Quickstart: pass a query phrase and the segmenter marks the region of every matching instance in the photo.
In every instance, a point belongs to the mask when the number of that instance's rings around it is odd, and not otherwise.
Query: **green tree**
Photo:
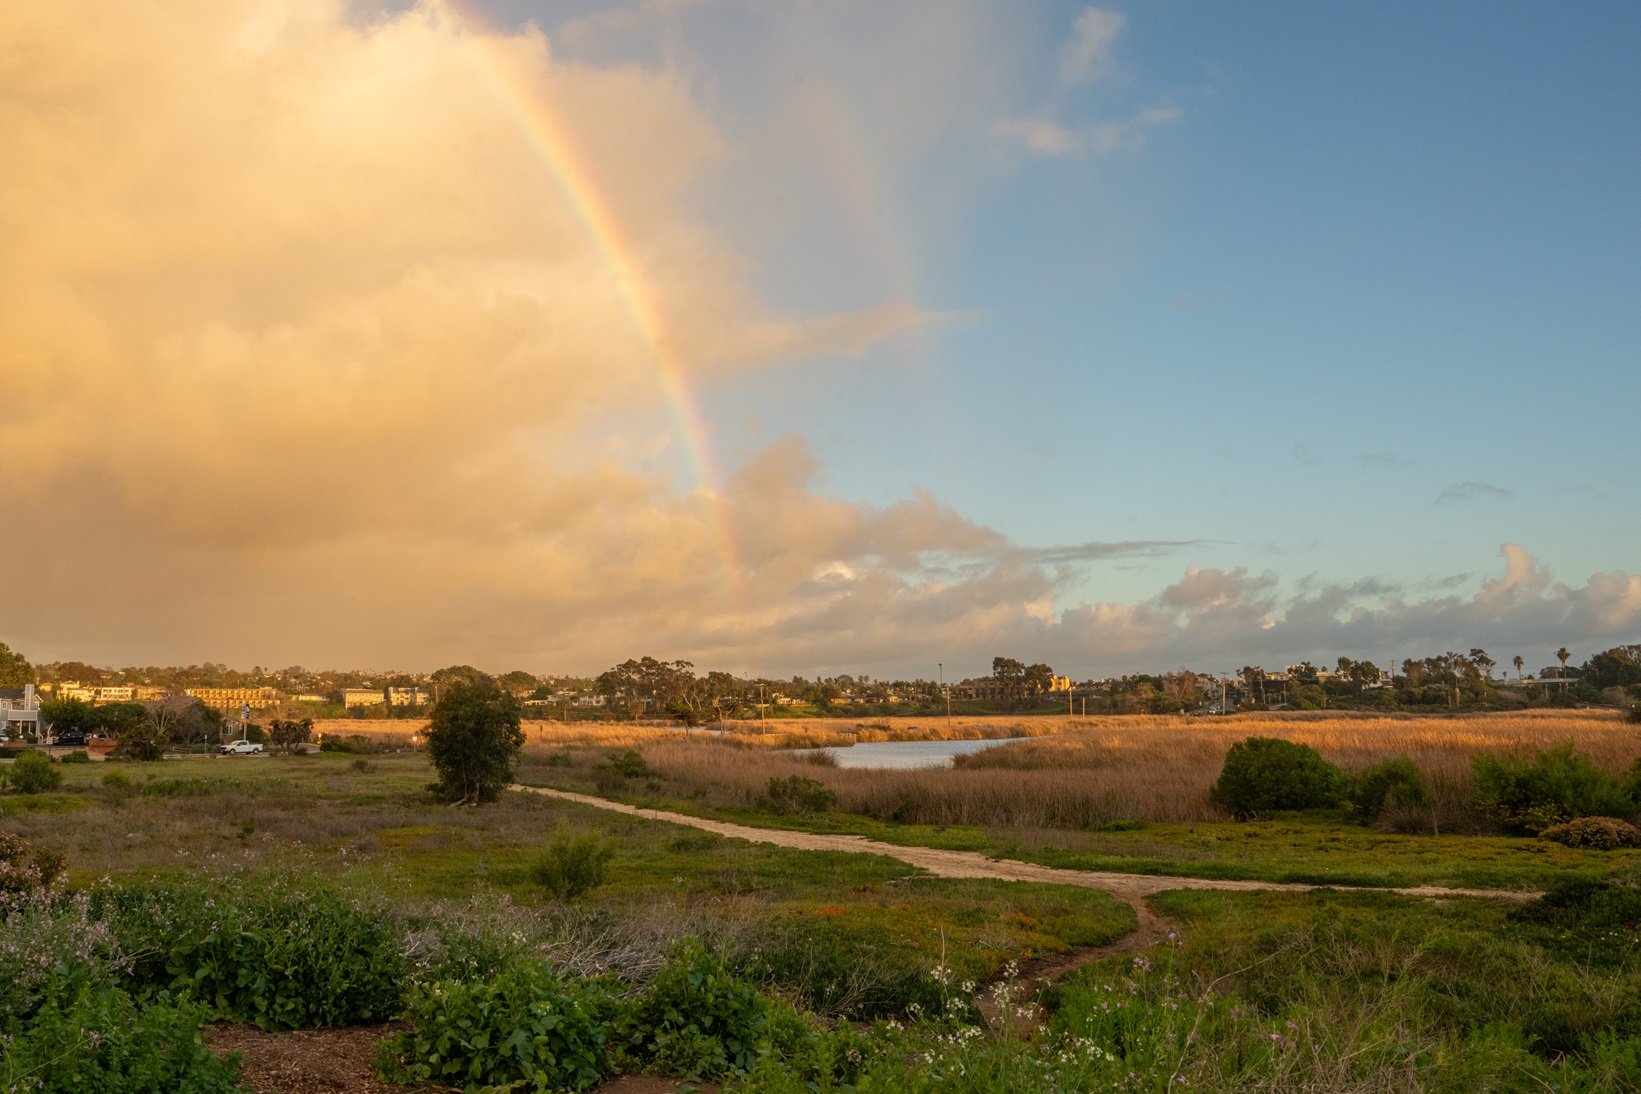
[[[520,726],[520,706],[517,699],[487,677],[480,680],[455,680],[445,686],[432,709],[427,739],[428,752],[440,779],[432,787],[444,800],[474,804],[493,801],[512,780],[514,769],[521,752],[524,736]]]
[[[1512,658],[1512,662],[1518,673],[1518,682],[1522,679],[1522,675],[1525,662],[1523,657],[1519,653]]]
[[[30,750],[20,754],[14,762],[11,773],[11,782],[20,793],[39,793],[55,789],[62,783],[62,774],[52,764],[49,756],[42,751]]]
[[[1562,681],[1562,690],[1566,691],[1565,676],[1567,663],[1570,657],[1570,651],[1565,647],[1561,647],[1556,652],[1556,656],[1559,661],[1561,666],[1560,677]]]
[[[9,688],[21,688],[36,681],[35,669],[22,654],[14,652],[4,643],[0,643],[0,687]]]
[[[1338,805],[1345,781],[1344,772],[1323,760],[1311,746],[1280,739],[1251,737],[1230,747],[1219,779],[1210,794],[1211,800],[1228,810],[1240,821],[1278,811],[1323,808]]]

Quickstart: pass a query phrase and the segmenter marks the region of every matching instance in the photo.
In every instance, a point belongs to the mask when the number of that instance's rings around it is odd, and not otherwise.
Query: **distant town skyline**
[[[639,649],[740,673],[927,677],[939,662],[971,675],[1001,649],[1075,674],[1416,655],[1475,646],[1543,665],[1561,645],[1591,652],[1641,637],[1641,493],[1633,419],[1641,398],[1641,128],[1641,9],[1625,4],[1131,5],[855,2],[758,6],[527,0],[262,0],[247,7],[186,0],[157,7],[28,0],[0,11],[0,137],[9,153],[0,181],[0,572],[0,639],[38,661],[392,664],[419,672],[458,662],[593,673]]]

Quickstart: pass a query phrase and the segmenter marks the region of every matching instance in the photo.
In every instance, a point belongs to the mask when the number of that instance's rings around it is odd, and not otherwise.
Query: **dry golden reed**
[[[1352,770],[1395,755],[1413,758],[1442,797],[1466,797],[1472,758],[1482,753],[1526,753],[1573,741],[1579,752],[1618,774],[1641,756],[1641,736],[1615,712],[1579,711],[1451,716],[1243,715],[1215,718],[1125,716],[1082,719],[963,719],[988,735],[1026,737],[959,759],[957,769],[884,770],[819,767],[788,751],[765,747],[775,735],[712,735],[635,727],[622,737],[611,727],[603,737],[578,727],[560,736],[561,743],[639,748],[654,773],[657,793],[720,805],[755,805],[771,778],[800,774],[823,782],[838,794],[840,808],[876,817],[918,823],[1030,828],[1078,828],[1129,818],[1163,821],[1216,819],[1223,814],[1207,799],[1230,744],[1251,736],[1279,737],[1314,746],[1325,759]],[[840,732],[844,723],[835,721],[824,730]]]

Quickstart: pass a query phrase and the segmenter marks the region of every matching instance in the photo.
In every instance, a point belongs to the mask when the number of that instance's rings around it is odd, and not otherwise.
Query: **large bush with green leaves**
[[[133,983],[148,991],[163,990],[201,1002],[218,1015],[271,1030],[328,1027],[387,1020],[399,1012],[405,971],[401,932],[390,915],[350,903],[320,886],[271,882],[260,886],[223,890],[199,888],[130,889],[101,894],[123,950],[136,956],[130,976]]]
[[[200,1029],[209,1016],[204,1006],[157,999],[141,1005],[122,989],[81,984],[75,991],[49,999],[28,1025],[8,1038],[0,1055],[0,1090],[48,1094],[233,1094],[238,1091],[238,1059],[222,1059],[205,1045]]]
[[[544,962],[521,959],[489,978],[421,983],[411,987],[406,1013],[411,1026],[383,1042],[377,1061],[378,1072],[386,1081],[398,1083],[435,1083],[442,1088],[458,1086],[468,1091],[493,1088],[553,1091],[590,1089],[612,1070],[605,1050],[606,1028],[599,1015],[612,1006],[599,984],[570,988]]]
[[[22,793],[40,793],[53,790],[60,786],[63,778],[61,771],[55,768],[47,754],[37,750],[28,750],[19,754],[13,763],[11,771],[11,783],[16,790]]]
[[[1251,737],[1230,747],[1220,777],[1211,791],[1211,798],[1240,821],[1281,811],[1332,807],[1339,805],[1346,775],[1338,768],[1324,761],[1312,747],[1281,739]]]
[[[946,988],[930,975],[918,953],[879,934],[869,938],[831,922],[808,917],[771,923],[762,934],[733,955],[733,964],[744,976],[785,996],[795,996],[805,1006],[819,1013],[844,1015],[856,1019],[903,1016],[911,1010],[937,1014],[945,1006]]]
[[[1572,819],[1591,816],[1627,817],[1637,809],[1629,788],[1584,757],[1575,754],[1572,741],[1553,750],[1537,752],[1532,760],[1509,756],[1477,756],[1473,762],[1473,807],[1512,834],[1533,834]]]
[[[1374,819],[1387,809],[1409,808],[1427,805],[1430,799],[1420,770],[1408,757],[1399,757],[1372,764],[1344,782],[1343,797],[1352,817],[1365,823]]]
[[[768,1045],[768,1002],[752,984],[731,972],[720,954],[692,940],[684,941],[618,1020],[618,1031],[624,1051],[655,1072],[706,1081],[731,1072],[743,1074],[755,1065],[760,1049]]]

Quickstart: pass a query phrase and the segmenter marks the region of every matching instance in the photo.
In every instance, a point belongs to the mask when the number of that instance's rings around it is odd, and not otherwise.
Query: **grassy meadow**
[[[106,935],[115,980],[143,998],[178,999],[157,1039],[182,1044],[190,1021],[232,1019],[278,1029],[383,1023],[404,1007],[382,1074],[418,1090],[416,1064],[448,1030],[484,1028],[484,1045],[500,1044],[534,1022],[517,995],[550,1000],[599,1043],[559,1044],[583,1063],[560,1084],[581,1090],[622,1072],[716,1081],[744,1091],[1339,1091],[1641,1091],[1641,851],[1580,849],[1491,831],[1464,816],[1473,756],[1530,752],[1567,742],[1616,775],[1641,754],[1635,728],[1607,715],[1578,712],[1424,719],[1375,717],[1000,719],[977,730],[1004,742],[948,770],[876,771],[828,766],[789,735],[685,733],[670,726],[531,723],[518,780],[749,824],[861,835],[1084,869],[1345,885],[1315,892],[1164,891],[1148,902],[1169,937],[1137,952],[1105,949],[1135,930],[1136,909],[1097,890],[1051,884],[933,878],[889,856],[777,848],[535,795],[509,793],[490,806],[453,808],[432,799],[427,759],[411,750],[61,765],[62,784],[50,793],[0,795],[0,829],[66,858],[68,888],[49,905],[8,904],[0,981],[14,950],[34,960]],[[1252,734],[1300,739],[1347,769],[1406,754],[1429,774],[1431,831],[1385,831],[1326,810],[1237,823],[1207,799],[1227,746]],[[537,867],[565,842],[588,841],[609,856],[603,879],[579,896],[552,895]],[[76,1010],[62,1017],[59,1042],[0,1046],[0,1080],[27,1082],[49,1073],[93,1019]],[[1420,899],[1350,887],[1418,884],[1548,890],[1542,900]],[[330,969],[337,953],[365,955],[279,997],[275,1010],[245,993],[271,969]],[[501,1082],[511,1065],[464,1033],[462,1066]],[[770,799],[769,781],[797,779],[834,796],[797,809]],[[336,984],[378,983],[375,1001],[335,1003]],[[444,1087],[480,1091],[490,1079],[446,1078]],[[832,742],[852,736],[842,725],[821,728]],[[1051,985],[1019,975],[1058,969]]]

